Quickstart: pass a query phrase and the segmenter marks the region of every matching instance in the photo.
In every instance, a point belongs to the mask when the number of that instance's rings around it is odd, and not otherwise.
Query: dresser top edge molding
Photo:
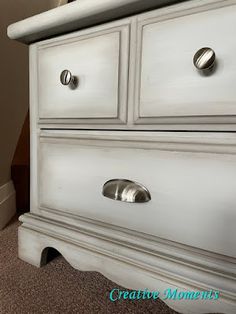
[[[205,5],[207,10],[209,5],[215,8],[228,5],[235,4],[235,0],[182,0],[181,1],[174,0],[102,0],[98,1],[94,0],[80,0],[47,11],[33,16],[12,24],[8,26],[7,32],[9,38],[16,40],[25,44],[28,44],[77,30],[107,22],[120,18],[127,17],[131,15],[138,14],[149,10],[158,9],[165,10],[162,14],[167,14],[167,9],[171,12],[175,7],[179,10],[197,9]]]

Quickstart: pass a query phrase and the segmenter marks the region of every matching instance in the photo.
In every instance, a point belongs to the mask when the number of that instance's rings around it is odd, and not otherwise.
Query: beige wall
[[[28,96],[28,47],[7,38],[7,26],[12,23],[22,19],[57,6],[58,0],[0,0],[0,186],[10,180],[10,168],[16,145],[29,105]]]

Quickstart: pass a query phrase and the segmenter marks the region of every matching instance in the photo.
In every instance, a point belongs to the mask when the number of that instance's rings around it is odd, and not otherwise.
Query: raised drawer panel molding
[[[224,122],[226,117],[234,117],[236,113],[236,93],[234,84],[236,69],[235,53],[236,49],[235,33],[236,25],[236,5],[204,11],[201,6],[195,9],[194,14],[190,14],[190,10],[181,10],[176,6],[171,8],[145,14],[138,18],[137,72],[136,79],[136,106],[135,117],[136,123],[177,123],[205,122],[214,123],[220,121]],[[193,58],[197,51],[205,46],[211,48],[215,54],[214,67],[208,71],[200,71],[193,65]]]
[[[37,70],[34,77],[38,79],[38,97],[39,119],[93,119],[96,124],[97,120],[106,119],[110,122],[122,123],[126,122],[127,98],[128,70],[129,42],[129,26],[125,20],[123,25],[115,26],[99,27],[93,30],[79,32],[56,39],[37,44]],[[60,80],[61,74],[64,70],[68,70],[75,79],[75,84],[64,85]]]
[[[176,311],[185,314],[221,313],[236,314],[236,214],[236,90],[235,86],[236,76],[236,0],[197,0],[187,1],[165,0],[100,0],[96,1],[77,1],[14,24],[7,29],[11,38],[30,44],[30,117],[31,145],[30,212],[20,217],[22,224],[19,228],[19,258],[38,267],[46,264],[48,248],[52,247],[60,252],[72,266],[81,271],[98,271],[116,283],[130,289],[160,291],[163,297],[165,289],[179,289],[187,298],[172,298],[163,300]],[[220,297],[214,301],[210,297],[189,300],[195,295],[205,295],[214,290]]]

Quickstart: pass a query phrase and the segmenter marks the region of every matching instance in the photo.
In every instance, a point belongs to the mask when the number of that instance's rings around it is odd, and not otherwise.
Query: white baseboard
[[[0,187],[0,230],[3,229],[10,220],[14,215],[16,212],[15,192],[14,186],[12,181],[10,181]]]

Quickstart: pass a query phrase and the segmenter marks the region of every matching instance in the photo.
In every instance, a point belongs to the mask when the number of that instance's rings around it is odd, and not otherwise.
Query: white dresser
[[[236,237],[236,13],[236,1],[210,0],[195,0],[172,4],[168,1],[130,0],[89,1],[81,0],[11,25],[8,29],[8,36],[30,45],[30,104],[31,126],[31,205],[30,212],[21,217],[22,224],[19,229],[19,258],[39,267],[45,263],[48,247],[56,248],[76,269],[99,271],[113,281],[131,289],[146,289],[163,292],[167,289],[190,292],[219,291],[219,298],[193,298],[172,298],[164,300],[169,306],[182,313],[236,313],[236,283],[235,279]]]

